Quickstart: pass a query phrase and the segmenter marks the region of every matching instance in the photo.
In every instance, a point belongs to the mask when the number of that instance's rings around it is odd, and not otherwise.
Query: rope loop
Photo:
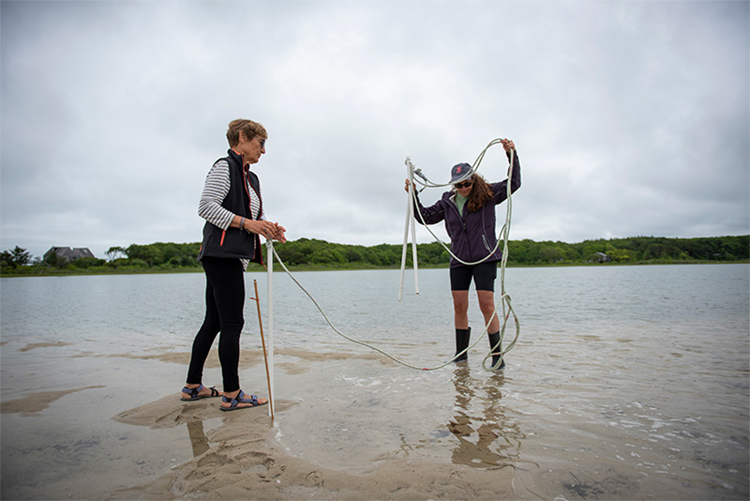
[[[518,318],[512,306],[510,297],[505,290],[505,271],[508,254],[508,243],[512,211],[510,178],[513,170],[515,157],[512,153],[508,172],[506,220],[498,236],[498,241],[494,249],[484,258],[475,262],[466,262],[457,257],[434,233],[425,222],[420,212],[418,211],[422,224],[443,247],[458,261],[469,266],[479,264],[485,261],[494,254],[502,240],[503,244],[500,279],[501,289],[501,294],[495,306],[495,310],[486,325],[481,335],[469,346],[445,362],[434,367],[421,367],[410,364],[369,343],[356,339],[345,334],[335,327],[317,301],[302,285],[289,270],[272,245],[268,246],[279,263],[290,278],[308,297],[320,312],[327,323],[337,334],[349,341],[373,350],[401,365],[408,368],[425,371],[433,371],[446,367],[457,358],[478,344],[487,332],[492,321],[498,314],[498,310],[502,307],[503,320],[497,345],[493,346],[482,361],[482,367],[485,371],[492,372],[498,367],[487,366],[488,361],[494,356],[501,355],[498,361],[499,366],[503,356],[515,346],[520,334],[520,326]],[[444,187],[452,183],[442,184],[433,183],[422,173],[421,169],[416,169],[408,156],[405,162],[411,174],[415,174],[422,179],[416,182],[423,186],[421,191],[427,188]],[[476,159],[470,170],[459,182],[469,178],[477,171],[488,149],[497,144],[501,144],[501,139],[494,139],[485,148]],[[502,346],[508,322],[512,316],[515,326],[515,334],[511,342],[503,350]],[[416,189],[410,191],[411,203],[417,204]],[[410,176],[411,181],[416,181],[413,175]]]
[[[506,218],[498,236],[496,246],[483,258],[474,262],[466,262],[454,254],[451,250],[430,228],[426,223],[420,211],[416,211],[419,215],[420,221],[436,241],[456,260],[462,264],[472,266],[484,262],[492,256],[503,242],[500,279],[501,295],[495,306],[495,310],[479,339],[488,332],[489,326],[502,304],[503,320],[498,344],[492,348],[482,361],[482,367],[489,371],[496,369],[496,367],[487,368],[487,360],[491,359],[492,355],[505,355],[516,343],[520,334],[520,325],[516,314],[512,306],[510,297],[505,290],[505,273],[509,251],[508,246],[510,231],[512,211],[512,193],[510,181],[515,163],[515,150],[512,150],[507,176]],[[405,161],[410,173],[410,181],[422,185],[423,189],[451,186],[452,183],[441,184],[432,182],[422,173],[421,169],[415,167],[408,156]],[[489,148],[498,144],[502,144],[502,140],[498,138],[493,140],[484,148],[475,161],[467,174],[455,182],[463,182],[477,172]],[[515,336],[505,349],[501,349],[506,331],[508,320],[512,315],[515,325]],[[417,190],[411,190],[409,194],[411,204],[417,207]],[[458,357],[474,346],[478,341],[455,356]],[[414,178],[415,173],[421,180]]]

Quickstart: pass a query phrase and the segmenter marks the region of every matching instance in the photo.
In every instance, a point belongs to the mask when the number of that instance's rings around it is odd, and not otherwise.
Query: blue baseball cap
[[[467,163],[461,163],[454,165],[451,171],[451,179],[450,183],[454,184],[466,178],[467,179],[471,176],[467,176],[471,170],[471,166]]]

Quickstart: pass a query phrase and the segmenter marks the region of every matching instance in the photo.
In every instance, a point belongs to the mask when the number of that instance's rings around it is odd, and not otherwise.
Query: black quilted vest
[[[259,235],[235,228],[224,230],[207,221],[203,229],[203,239],[198,258],[199,262],[204,256],[215,257],[248,259],[254,262],[262,263],[262,256]],[[249,219],[253,219],[251,215],[250,198],[247,188],[246,177],[260,200],[260,186],[258,176],[249,170],[249,167],[243,169],[242,157],[230,149],[227,157],[218,160],[226,160],[229,166],[230,182],[230,189],[221,206],[235,214]],[[262,201],[261,199],[259,215],[262,214]]]

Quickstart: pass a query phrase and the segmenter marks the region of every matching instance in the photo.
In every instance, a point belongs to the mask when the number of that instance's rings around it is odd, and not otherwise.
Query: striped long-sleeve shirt
[[[232,213],[223,207],[222,204],[230,189],[230,179],[228,163],[224,160],[219,160],[210,170],[207,175],[202,195],[200,199],[198,213],[200,217],[224,230],[229,228],[235,214]],[[265,220],[265,214],[257,214],[260,210],[260,201],[259,197],[260,193],[256,193],[252,187],[248,185],[248,191],[250,195],[251,207],[253,219],[260,219]]]
[[[235,215],[221,205],[229,192],[231,184],[228,161],[222,159],[216,162],[208,172],[202,194],[199,202],[198,215],[210,223],[224,230],[228,229]],[[247,188],[250,195],[250,203],[253,219],[265,220],[265,214],[259,213],[261,209],[260,198],[260,189],[256,194],[256,190],[249,184]],[[249,261],[242,259],[245,269]]]

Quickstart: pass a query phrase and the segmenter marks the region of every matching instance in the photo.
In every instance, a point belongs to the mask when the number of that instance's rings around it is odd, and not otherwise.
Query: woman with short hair
[[[252,395],[248,397],[240,388],[238,371],[240,351],[240,336],[244,323],[243,313],[245,296],[244,273],[250,261],[262,263],[260,235],[285,243],[285,228],[265,219],[258,176],[249,167],[257,163],[265,152],[265,145],[268,135],[264,126],[251,120],[239,119],[230,122],[226,136],[230,147],[227,156],[216,161],[207,175],[199,206],[199,216],[206,220],[203,231],[203,239],[198,258],[206,274],[206,312],[204,321],[194,340],[186,384],[181,393],[182,401],[222,396],[221,410],[226,411],[249,408],[267,403],[267,399]],[[223,382],[223,393],[202,384],[203,367],[214,340],[220,331],[219,352]]]

